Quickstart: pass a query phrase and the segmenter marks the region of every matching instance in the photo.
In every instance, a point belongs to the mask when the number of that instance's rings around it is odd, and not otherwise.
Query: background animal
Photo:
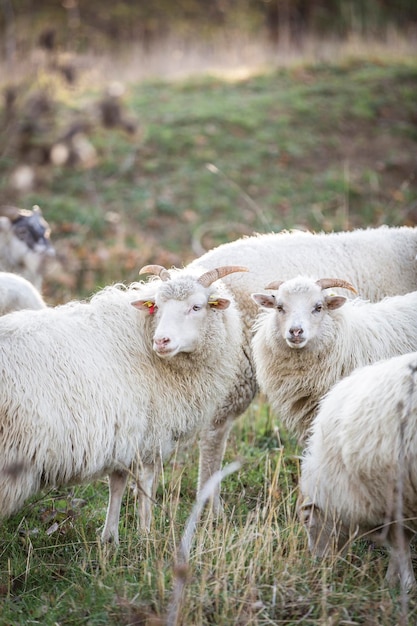
[[[405,227],[392,228],[380,227],[346,232],[314,234],[300,231],[276,233],[246,237],[216,247],[192,262],[189,267],[203,267],[207,269],[226,264],[241,264],[249,268],[247,273],[227,276],[224,281],[233,294],[242,316],[244,327],[244,339],[241,350],[239,371],[234,382],[231,386],[228,400],[218,407],[212,426],[201,442],[202,456],[210,460],[203,463],[206,470],[202,477],[203,483],[220,468],[229,432],[234,420],[247,409],[258,389],[251,350],[252,325],[259,309],[249,295],[259,289],[259,284],[266,285],[279,276],[285,280],[307,272],[316,276],[343,277],[356,287],[361,297],[374,301],[390,295],[402,294],[415,290],[417,275],[417,228]],[[218,492],[213,498],[213,507],[218,510],[220,504]]]
[[[382,359],[417,350],[417,291],[402,295],[389,297],[373,303],[358,299],[348,301],[345,296],[337,295],[328,290],[339,287],[355,290],[350,284],[340,279],[314,279],[303,275],[286,281],[276,281],[266,287],[275,290],[272,294],[258,293],[252,294],[252,298],[263,310],[255,321],[252,343],[257,380],[275,412],[286,426],[302,441],[316,412],[320,398],[340,379],[352,372],[356,368]]]
[[[0,270],[19,274],[31,282],[41,293],[47,258],[56,254],[50,239],[50,227],[42,215],[42,211],[38,206],[34,206],[32,211],[17,208],[13,206],[3,205],[0,209]]]
[[[121,501],[129,473],[137,468],[146,496],[152,491],[156,466],[168,457],[179,443],[195,437],[212,417],[218,403],[224,401],[236,374],[241,346],[240,316],[227,290],[218,279],[230,272],[243,269],[235,267],[222,267],[206,273],[186,270],[168,271],[158,266],[159,277],[144,283],[135,283],[127,288],[120,285],[105,288],[93,296],[89,302],[74,302],[37,311],[19,311],[0,318],[0,469],[3,473],[0,483],[0,511],[2,516],[8,516],[21,507],[26,499],[43,488],[91,481],[100,476],[110,475],[110,498],[102,539],[118,541],[118,525]],[[150,499],[145,497],[141,506],[142,524],[150,524]],[[155,266],[143,269],[155,273]]]
[[[390,558],[386,576],[387,582],[392,585],[400,581],[404,587],[416,586],[409,544],[417,529],[417,378],[417,351],[378,362],[372,365],[357,369],[352,374],[336,384],[321,402],[320,409],[313,422],[310,435],[301,463],[299,510],[301,520],[307,530],[310,548],[314,555],[323,556],[335,550],[341,550],[351,540],[364,534],[387,545],[390,551]]]
[[[0,315],[23,309],[40,309],[45,308],[46,304],[38,290],[29,281],[18,275],[7,272],[0,272]]]

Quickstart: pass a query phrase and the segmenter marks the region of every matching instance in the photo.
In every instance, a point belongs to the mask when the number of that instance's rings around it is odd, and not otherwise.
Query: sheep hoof
[[[119,545],[119,540],[118,535],[112,532],[105,529],[104,529],[101,535],[101,543],[103,544],[117,546]]]

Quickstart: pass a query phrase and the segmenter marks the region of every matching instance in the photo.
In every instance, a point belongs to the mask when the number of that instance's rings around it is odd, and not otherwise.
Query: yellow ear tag
[[[154,314],[155,310],[155,303],[151,301],[147,301],[143,303],[149,308],[149,314]]]

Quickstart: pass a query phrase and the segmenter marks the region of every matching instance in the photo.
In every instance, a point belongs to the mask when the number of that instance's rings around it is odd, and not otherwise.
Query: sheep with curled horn
[[[0,385],[0,470],[22,465],[25,469],[15,477],[5,471],[0,486],[0,516],[7,516],[18,510],[28,497],[45,488],[92,481],[101,476],[109,475],[110,496],[102,540],[117,542],[121,502],[128,477],[134,473],[141,487],[139,509],[141,527],[147,531],[151,525],[152,499],[159,467],[181,443],[200,437],[210,425],[218,406],[225,401],[238,369],[242,340],[241,320],[233,299],[219,277],[246,269],[235,266],[206,272],[148,266],[140,270],[155,273],[161,277],[124,286],[115,284],[99,291],[87,302],[74,302],[37,311],[20,311],[0,318],[0,368],[3,373]]]
[[[317,410],[320,399],[337,381],[346,376],[356,367],[370,364],[378,360],[417,350],[417,327],[415,313],[417,306],[417,291],[402,295],[388,297],[379,302],[373,303],[360,299],[348,300],[346,296],[325,290],[339,288],[357,292],[348,281],[330,278],[316,280],[303,275],[292,279],[269,283],[266,289],[274,289],[274,293],[254,293],[251,298],[262,310],[254,324],[252,346],[257,379],[261,389],[266,395],[276,415],[289,430],[303,442]]]
[[[0,271],[12,272],[21,275],[35,286],[41,293],[47,258],[54,256],[55,251],[50,238],[50,228],[43,216],[40,207],[35,205],[31,211],[4,204],[0,209]]]

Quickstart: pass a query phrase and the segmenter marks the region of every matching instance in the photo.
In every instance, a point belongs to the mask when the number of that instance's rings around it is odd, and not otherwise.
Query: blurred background
[[[136,280],[139,268],[146,263],[181,266],[212,246],[249,233],[294,228],[328,231],[386,224],[417,224],[417,3],[413,0],[268,0],[115,0],[0,0],[0,204],[30,210],[38,204],[49,225],[56,255],[45,264],[44,296],[51,305],[87,295],[110,282]]]

